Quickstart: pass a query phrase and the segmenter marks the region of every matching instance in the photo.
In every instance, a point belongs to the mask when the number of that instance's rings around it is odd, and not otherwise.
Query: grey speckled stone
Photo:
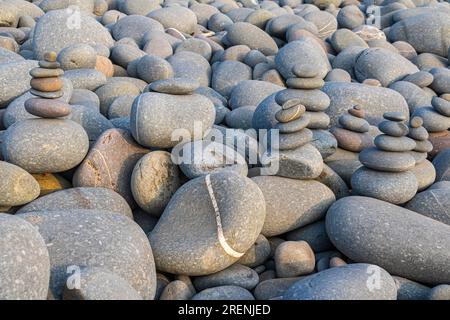
[[[306,241],[310,245],[314,252],[319,252],[331,250],[334,248],[328,237],[325,227],[325,222],[322,220],[297,229],[290,232],[286,235],[286,239],[290,241]]]
[[[149,87],[152,91],[163,93],[184,95],[193,93],[197,88],[198,90],[199,85],[198,81],[188,78],[169,78],[171,79],[158,80],[151,83]]]
[[[211,87],[218,92],[224,96],[230,96],[234,87],[243,80],[252,80],[252,69],[244,63],[234,60],[227,60],[220,63],[213,71],[211,83]]]
[[[331,204],[335,201],[335,197],[332,191],[324,185],[316,181],[306,180],[298,180],[274,176],[259,176],[251,178],[261,190],[264,195],[266,203],[266,217],[262,231],[265,236],[276,236],[316,221],[324,217],[326,211]]]
[[[121,214],[130,218],[133,217],[131,209],[125,200],[117,193],[109,189],[100,187],[82,187],[78,188],[72,188],[54,192],[39,198],[20,209],[17,213],[22,213],[38,211],[51,211],[70,210],[83,209],[102,210]]]
[[[104,268],[98,267],[89,267],[81,269],[80,273],[80,288],[68,288],[67,282],[64,289],[63,298],[65,300],[142,300],[141,296],[126,280],[114,273]]]
[[[225,121],[228,126],[232,128],[242,129],[246,130],[252,128],[252,122],[254,111],[256,110],[256,106],[242,106],[227,113],[225,117]]]
[[[35,27],[33,41],[33,49],[36,59],[42,60],[46,51],[54,51],[58,53],[64,48],[71,44],[80,43],[89,44],[93,45],[97,44],[101,44],[109,48],[113,47],[114,41],[109,32],[98,22],[93,18],[82,12],[79,13],[80,22],[79,24],[80,28],[75,28],[69,23],[74,19],[70,17],[73,12],[64,9],[62,10],[52,10],[40,18]]]
[[[2,236],[0,239],[0,254],[2,258],[0,261],[0,300],[46,300],[50,275],[50,266],[49,255],[44,241],[37,230],[29,223],[16,216],[0,213],[0,232]]]
[[[65,171],[76,167],[83,159],[87,153],[89,144],[88,137],[85,131],[81,126],[74,122],[69,120],[43,119],[31,119],[18,122],[8,128],[2,148],[3,155],[6,160],[19,166],[31,173],[52,173]]]
[[[362,263],[360,264],[354,264],[328,269],[298,281],[284,293],[283,300],[396,300],[397,294],[397,289],[393,278],[383,269],[375,265]],[[369,278],[375,271],[379,277],[379,282],[380,288],[370,290],[370,288],[367,284]]]
[[[185,33],[190,34],[194,33],[197,22],[197,17],[194,12],[185,7],[177,6],[172,6],[170,7],[163,7],[165,8],[155,10],[150,12],[147,16],[155,20],[160,22],[165,28],[174,28],[181,32]]]
[[[89,106],[79,105],[72,105],[71,107],[72,111],[69,117],[69,119],[77,123],[83,127],[88,135],[89,139],[91,143],[96,141],[100,136],[104,132],[109,129],[114,128],[114,125],[104,116],[97,110]]]
[[[168,62],[171,64],[174,71],[174,77],[184,78],[188,78],[196,80],[200,83],[201,86],[206,87],[210,86],[211,76],[211,67],[208,61],[204,57],[199,54],[193,52],[187,51],[182,51],[175,54],[168,58]]]
[[[200,139],[204,137],[193,137],[194,129],[194,122],[202,122],[202,134],[212,127],[215,117],[215,110],[211,101],[204,96],[196,94],[183,96],[177,95],[171,95],[151,92],[142,94],[134,101],[130,120],[132,133],[137,142],[144,146],[166,148],[175,146],[179,141],[172,141],[172,134],[175,129],[186,129],[191,135],[190,139]]]
[[[450,84],[450,69],[446,68],[434,68],[430,70],[430,72],[434,78],[432,85],[431,83],[431,88],[438,94],[444,94],[449,92]]]
[[[450,260],[450,226],[403,208],[375,199],[364,197],[346,197],[335,202],[328,211],[326,219],[327,232],[334,245],[344,254],[355,262],[362,261],[378,265],[393,274],[423,283],[437,284],[450,282],[450,271],[448,267]],[[354,241],[356,236],[359,241]]]
[[[431,290],[428,297],[429,300],[446,300],[446,301],[450,300],[450,285],[445,284],[441,284],[431,289]]]
[[[103,267],[123,278],[145,299],[153,299],[156,288],[156,271],[151,247],[143,231],[130,219],[121,215],[105,211],[83,210],[75,210],[71,211],[32,212],[17,215],[39,228],[39,232],[46,242],[50,257],[51,265],[50,288],[55,298],[61,298],[66,280],[72,272],[68,272],[67,267],[71,266],[86,267]]]
[[[120,20],[115,23],[112,29],[112,34],[114,39],[119,40],[123,38],[131,38],[140,44],[142,41],[146,32],[153,30],[164,31],[162,24],[155,20],[144,16],[134,15],[130,15],[120,19]]]
[[[313,140],[311,143],[320,153],[323,159],[324,159],[335,153],[338,146],[338,143],[336,139],[333,134],[332,134],[327,130],[312,130],[313,134]]]
[[[408,202],[405,208],[416,212],[428,217],[446,224],[450,225],[450,189],[436,189],[434,190],[427,190],[417,194],[415,197]]]
[[[33,68],[38,66],[37,61],[26,60],[28,61],[22,61],[6,63],[0,64],[0,107],[3,107],[7,105],[13,100],[21,95],[30,89],[30,83],[31,77],[28,72]]]
[[[190,300],[195,294],[195,289],[190,286],[183,281],[181,280],[175,280],[167,284],[164,289],[161,293],[159,300]]]
[[[252,49],[257,49],[265,55],[273,55],[277,54],[278,50],[277,44],[275,42],[269,35],[259,28],[249,23],[245,22],[237,22],[229,27],[227,30],[227,40],[233,45],[246,45]]]
[[[85,89],[93,91],[106,84],[107,80],[106,76],[102,73],[96,70],[92,69],[76,69],[74,70],[70,70],[65,72],[64,77],[68,79],[72,82],[74,89]]]
[[[398,92],[404,97],[410,109],[410,113],[414,113],[417,108],[423,107],[431,105],[431,97],[424,92],[421,88],[414,84],[410,82],[404,81],[397,81],[390,85],[389,88]]]
[[[266,237],[265,238],[261,233],[255,241],[254,245],[239,259],[238,263],[248,267],[253,268],[257,267],[263,264],[269,257],[271,253],[271,249],[270,244]]]
[[[0,161],[0,181],[3,181],[0,185],[0,207],[7,207],[23,205],[32,201],[38,197],[40,193],[40,187],[37,181],[26,171],[19,167],[7,162]]]
[[[154,216],[159,217],[163,211],[170,199],[182,183],[181,181],[179,168],[172,161],[170,153],[163,151],[154,151],[142,157],[135,165],[131,178],[131,189],[134,198],[140,207],[146,212]]]
[[[322,89],[329,97],[331,101],[329,108],[325,112],[331,117],[331,125],[336,125],[338,122],[338,117],[347,112],[349,106],[357,104],[361,106],[365,111],[366,115],[366,119],[371,125],[376,125],[383,120],[383,113],[389,111],[395,111],[402,112],[405,116],[409,116],[409,108],[404,98],[397,92],[390,89],[379,87],[369,86],[357,83],[349,83],[327,82]]]
[[[276,92],[284,89],[284,88],[274,84],[268,82],[255,80],[245,80],[240,82],[235,86],[231,92],[229,104],[232,109],[235,109],[244,106],[257,106],[261,102],[267,97],[272,94]]]
[[[305,277],[296,277],[292,278],[279,278],[271,279],[260,282],[254,291],[255,298],[258,300],[263,300],[278,299],[282,297],[285,291],[291,287],[295,283]]]
[[[97,54],[95,50],[92,46],[85,44],[73,44],[63,49],[58,55],[57,61],[60,63],[62,69],[66,70],[79,69],[94,69],[96,65]]]
[[[248,290],[252,290],[259,282],[259,276],[255,271],[248,267],[239,264],[235,264],[223,270],[216,273],[205,276],[195,278],[193,283],[197,290],[201,291],[208,288],[216,287],[220,286],[233,285],[242,287]]]
[[[342,177],[330,167],[324,163],[322,173],[315,179],[325,185],[331,189],[335,195],[336,199],[340,199],[340,198],[348,196],[350,192],[348,187],[346,183]]]
[[[200,292],[193,297],[192,300],[254,300],[253,295],[247,290],[241,287],[237,286],[220,286],[218,287],[206,289]]]
[[[361,52],[355,61],[355,74],[358,80],[361,82],[367,79],[378,79],[382,85],[386,87],[410,74],[418,72],[419,70],[413,63],[399,54],[397,54],[387,49],[381,48],[370,48]]]
[[[318,73],[317,77],[324,78],[331,69],[330,64],[324,51],[314,39],[310,38],[302,38],[302,40],[293,41],[281,48],[275,58],[276,68],[285,79],[295,77],[295,75],[292,71],[293,65],[300,69],[308,70],[312,68],[317,69]]]
[[[217,224],[212,202],[209,195],[204,177],[200,177],[190,181],[179,188],[172,198],[154,229],[149,236],[153,249],[158,270],[172,273],[190,275],[207,275],[224,269],[237,261],[239,257],[229,255],[223,248],[217,236]],[[256,184],[249,179],[226,171],[222,171],[210,175],[211,186],[217,202],[223,227],[223,234],[229,246],[238,252],[245,253],[254,243],[261,231],[265,217],[265,207],[264,196]]]

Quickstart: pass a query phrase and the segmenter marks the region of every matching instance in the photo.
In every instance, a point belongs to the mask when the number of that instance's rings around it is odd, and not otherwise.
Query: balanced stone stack
[[[423,120],[423,125],[428,132],[430,132],[430,140],[433,146],[433,150],[430,152],[430,156],[434,156],[442,150],[450,147],[450,133],[448,130],[450,127],[450,101],[445,98],[449,95],[442,95],[442,97],[434,96],[431,101],[432,106],[420,108],[414,112],[413,116],[420,116]]]
[[[418,191],[422,191],[431,185],[435,181],[436,175],[436,171],[432,163],[429,161],[427,159],[428,152],[432,151],[433,147],[431,143],[428,139],[429,135],[426,129],[422,126],[423,122],[422,118],[416,116],[410,119],[408,137],[416,141],[416,146],[410,153],[415,159],[416,164],[413,170],[414,175],[415,174],[419,184]]]
[[[278,168],[277,175],[297,179],[313,179],[319,176],[323,168],[323,162],[321,154],[315,147],[310,144],[313,138],[313,133],[307,127],[310,122],[310,117],[306,112],[305,106],[300,103],[299,99],[292,99],[287,101],[281,106],[281,110],[275,113],[275,117],[278,122],[274,127],[275,130],[279,130],[279,141],[273,135],[274,131],[270,130],[268,136],[271,136],[270,146],[272,154],[271,165],[273,165],[274,161],[278,161]]]
[[[71,115],[71,106],[60,99],[63,95],[63,82],[61,78],[64,72],[56,60],[57,56],[55,52],[47,52],[44,56],[44,60],[39,61],[39,67],[33,69],[29,72],[32,77],[30,93],[38,98],[28,99],[25,103],[25,110],[36,118],[16,122],[8,128],[3,148],[3,155],[6,161],[18,165],[30,173],[52,173],[70,170],[80,164],[88,151],[89,143],[87,134],[83,127],[71,120],[61,119]]]
[[[406,136],[408,133],[408,128],[403,122],[407,119],[402,113],[396,112],[387,112],[383,114],[386,120],[379,124],[379,130],[384,133],[376,137],[374,141],[375,147],[367,148],[360,153],[359,159],[364,166],[360,168],[352,175],[351,184],[354,192],[357,194],[375,198],[395,204],[401,204],[407,202],[416,194],[418,187],[418,182],[415,175],[411,170],[415,167],[416,162],[410,151],[416,148],[416,144],[414,140]]]
[[[326,162],[331,167],[348,182],[350,181],[351,175],[362,165],[358,159],[359,152],[373,146],[373,138],[371,134],[369,134],[370,127],[369,123],[365,120],[365,111],[359,106],[357,105],[352,108],[350,108],[346,114],[341,115],[338,119],[339,125],[333,126],[330,131],[336,139],[338,144],[338,148],[336,153],[328,158]],[[347,159],[344,166],[334,163],[336,161],[342,163],[342,154]]]

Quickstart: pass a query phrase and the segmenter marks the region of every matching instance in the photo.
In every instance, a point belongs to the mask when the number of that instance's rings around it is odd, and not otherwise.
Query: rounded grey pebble
[[[230,285],[228,286],[222,286],[206,289],[198,293],[192,297],[192,300],[255,300],[254,296],[247,290],[239,286]]]
[[[251,290],[255,288],[259,281],[259,276],[253,269],[239,264],[235,264],[223,270],[216,273],[205,276],[199,277],[195,277],[193,282],[195,287],[199,292],[205,289],[210,288],[221,286],[230,286],[232,285],[242,287],[248,290]]]

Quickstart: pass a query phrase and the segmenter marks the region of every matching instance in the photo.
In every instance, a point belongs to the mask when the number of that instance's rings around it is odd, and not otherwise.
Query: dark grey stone
[[[192,300],[255,300],[253,295],[247,290],[243,288],[238,286],[231,285],[229,286],[221,286],[213,288],[206,289],[200,292],[193,297]]]
[[[30,83],[31,77],[28,72],[33,68],[38,66],[37,61],[26,60],[28,61],[18,61],[0,64],[0,107],[5,107],[12,101],[23,94],[30,89]]]
[[[114,125],[104,116],[98,111],[90,107],[82,105],[72,105],[71,107],[72,111],[69,117],[69,119],[81,125],[85,130],[88,135],[90,142],[95,142],[102,133],[109,129],[114,128]]]
[[[311,130],[313,133],[313,140],[311,141],[311,145],[313,145],[320,153],[323,159],[324,159],[335,153],[338,146],[338,144],[336,138],[329,131],[325,130]]]
[[[244,106],[258,106],[260,102],[270,95],[276,92],[283,90],[284,88],[272,83],[263,81],[253,80],[244,80],[235,85],[232,91],[231,91],[229,104],[232,109],[235,109]]]
[[[155,20],[160,22],[165,28],[174,28],[178,30],[183,33],[190,34],[194,33],[197,23],[197,17],[194,12],[185,7],[179,6],[170,6],[155,10],[150,12],[147,16]]]
[[[167,79],[173,77],[174,73],[173,69],[170,63],[164,59],[157,56],[146,55],[140,59],[139,64],[137,71],[138,76],[143,80],[149,83],[159,80]]]
[[[450,225],[450,190],[446,189],[436,189],[432,190],[427,190],[417,194],[415,197],[408,202],[405,208],[416,212],[428,217],[446,224]]]
[[[253,246],[239,259],[238,263],[251,268],[256,268],[261,265],[268,259],[271,254],[271,249],[270,244],[266,237],[265,238],[261,233],[256,240]]]
[[[446,68],[434,68],[430,70],[430,72],[434,78],[433,83],[432,81],[431,88],[438,94],[442,94],[449,93],[450,91],[450,69]]]
[[[306,241],[310,245],[314,252],[318,252],[330,250],[334,248],[327,235],[324,221],[319,221],[308,225],[294,230],[286,234],[286,239],[290,241]]]
[[[192,94],[195,90],[199,88],[199,83],[195,80],[187,78],[169,78],[171,79],[158,80],[151,83],[148,87],[153,91],[162,93],[173,94],[177,94],[181,95]]]
[[[362,263],[358,263],[329,269],[307,277],[298,281],[285,292],[283,296],[283,300],[396,300],[397,294],[397,289],[393,278],[383,269],[375,265]],[[369,286],[370,282],[370,276],[376,274],[379,287],[373,288]]]
[[[232,60],[227,60],[220,63],[213,71],[211,83],[211,87],[218,92],[224,96],[230,96],[234,87],[243,80],[252,80],[252,71],[250,67],[243,63],[238,61]]]
[[[344,29],[339,29],[334,32],[330,40],[332,46],[337,53],[338,53],[347,48],[355,46],[358,47],[362,47],[369,48],[368,44],[360,37],[355,33],[348,29],[342,28]]]
[[[260,51],[265,55],[273,55],[277,54],[278,50],[277,44],[275,42],[269,35],[259,28],[249,23],[245,22],[238,22],[227,28],[227,40],[233,45],[247,45],[251,49],[255,49]]]
[[[221,286],[228,286],[232,285],[241,287],[246,289],[251,290],[256,287],[259,281],[259,276],[255,271],[248,267],[239,264],[235,264],[221,271],[205,276],[200,277],[196,277],[193,282],[196,289],[199,291],[210,288]]]
[[[397,285],[397,300],[427,300],[430,292],[430,288],[419,283],[412,281],[408,279],[397,276],[393,276],[394,280]]]
[[[450,273],[448,266],[450,259],[449,251],[450,241],[450,227],[447,225],[414,212],[379,200],[365,197],[346,197],[335,202],[328,211],[326,219],[326,226],[328,235],[333,244],[344,254],[355,262],[365,261],[364,262],[376,264],[393,274],[401,276],[418,282],[432,284],[449,283]]]
[[[85,44],[74,44],[62,49],[58,55],[57,61],[60,63],[62,69],[66,70],[79,69],[94,69],[96,64],[97,53],[93,47],[89,45]]]
[[[417,109],[423,107],[431,105],[431,97],[426,94],[423,90],[412,82],[402,81],[397,81],[390,85],[389,88],[398,92],[404,97],[409,107],[411,115]]]
[[[237,128],[246,130],[252,128],[252,120],[255,109],[256,111],[256,106],[251,105],[249,106],[242,106],[227,113],[225,117],[225,121],[228,126],[232,128]]]
[[[433,159],[433,164],[436,169],[436,181],[450,181],[450,169],[449,171],[450,163],[450,149],[446,149],[442,151]]]
[[[281,278],[271,279],[260,282],[254,291],[255,298],[258,300],[266,300],[277,299],[281,298],[287,289],[288,289],[295,283],[305,277],[296,277],[292,278]]]
[[[141,44],[145,33],[151,30],[158,30],[163,32],[164,28],[161,23],[153,19],[144,16],[134,15],[129,15],[118,20],[114,25],[112,29],[112,34],[115,39],[119,40],[123,38],[130,38],[135,39],[136,43]]]
[[[337,18],[338,24],[340,28],[346,28],[351,30],[365,23],[365,16],[363,12],[359,9],[357,5],[352,4],[350,5],[344,6],[339,12],[337,16]]]
[[[168,58],[168,62],[171,64],[174,71],[174,77],[183,78],[188,78],[196,80],[200,83],[201,86],[206,87],[210,86],[211,76],[211,67],[208,61],[202,56],[196,53],[188,51],[181,51]]]

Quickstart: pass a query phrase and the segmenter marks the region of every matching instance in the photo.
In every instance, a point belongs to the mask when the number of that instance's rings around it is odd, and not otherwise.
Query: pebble
[[[188,285],[184,282],[180,280],[175,280],[167,284],[164,289],[161,293],[159,300],[189,300],[195,295],[195,291],[191,290]]]
[[[225,60],[227,61],[220,62],[216,69],[213,70],[211,82],[211,87],[218,92],[224,96],[230,96],[235,85],[242,81],[247,80],[251,80],[252,76],[251,68],[243,63],[238,61],[232,60]]]
[[[421,283],[435,284],[448,283],[449,274],[445,267],[448,258],[447,248],[449,244],[448,231],[449,226],[404,208],[375,199],[364,197],[348,197],[339,200],[329,209],[326,220],[328,235],[335,246],[344,254],[355,262],[364,261],[378,265],[389,272]],[[359,241],[355,244],[354,239],[355,234],[359,234]]]
[[[416,148],[416,143],[414,140],[404,136],[402,137],[392,137],[386,134],[382,134],[377,136],[374,140],[374,144],[379,150],[393,152],[403,152],[412,150]],[[421,150],[416,150],[419,151]]]
[[[231,285],[225,286],[220,286],[203,290],[192,297],[192,300],[255,300],[253,295],[247,290],[239,286]]]
[[[40,193],[40,188],[38,183],[28,172],[17,166],[0,160],[0,179],[2,182],[0,189],[0,207],[8,207],[24,205],[32,201],[38,197]]]
[[[271,249],[270,244],[266,237],[265,238],[261,233],[256,240],[253,246],[239,259],[238,263],[251,268],[256,268],[266,261],[269,257],[271,253]]]
[[[46,118],[61,118],[70,115],[71,111],[70,105],[59,100],[41,99],[30,99],[25,102],[25,107],[26,111],[33,115],[37,117]]]
[[[431,289],[429,293],[428,298],[430,300],[450,300],[450,286],[445,284],[441,284]]]
[[[155,92],[171,94],[184,95],[192,94],[195,90],[199,88],[199,83],[195,80],[187,78],[172,78],[170,79],[163,79],[154,81],[153,80],[149,86],[150,89]]]
[[[426,286],[408,279],[396,276],[393,277],[397,285],[397,300],[424,300],[428,299],[428,296],[430,292],[430,288]]]
[[[40,195],[41,197],[46,195],[57,191],[67,189],[72,187],[72,183],[58,174],[45,173],[43,174],[32,174],[33,178],[35,178],[39,185],[40,189]]]
[[[285,278],[293,277],[312,273],[315,266],[315,262],[314,253],[308,243],[304,241],[286,241],[278,246],[275,252],[275,258],[276,272],[278,277]]]
[[[58,53],[57,61],[60,63],[62,69],[66,70],[79,69],[91,69],[95,68],[97,60],[97,54],[95,50],[92,46],[85,44],[75,44],[66,47]]]
[[[449,191],[448,189],[435,189],[433,190],[427,190],[417,194],[414,198],[409,201],[405,207],[406,208],[443,223],[450,225],[450,211],[446,208],[448,208],[447,202]]]
[[[307,243],[311,248],[315,252],[320,252],[330,250],[334,248],[330,241],[327,235],[324,220],[318,221],[291,231],[286,234],[286,239],[293,242],[296,241],[303,241]]]
[[[275,55],[278,51],[278,47],[274,40],[266,33],[256,26],[247,22],[237,22],[227,28],[227,34],[226,36],[231,45],[247,45],[250,49],[254,49],[258,50],[265,55]]]
[[[196,289],[200,291],[210,288],[222,286],[238,286],[246,289],[251,290],[255,288],[259,281],[259,277],[257,273],[253,270],[248,267],[239,264],[235,264],[223,270],[216,273],[205,276],[197,277],[195,278],[193,283]]]
[[[0,253],[3,258],[0,263],[0,298],[3,300],[47,300],[48,286],[50,275],[50,267],[49,254],[46,247],[46,243],[36,228],[28,222],[15,215],[6,214],[0,213],[0,231],[2,235],[2,241],[0,241]]]
[[[394,279],[383,269],[376,265],[361,263],[357,263],[335,268],[328,269],[302,279],[292,285],[283,295],[283,300],[396,300],[397,295],[397,291]],[[380,290],[370,290],[367,284],[367,275],[376,272],[380,275]]]

